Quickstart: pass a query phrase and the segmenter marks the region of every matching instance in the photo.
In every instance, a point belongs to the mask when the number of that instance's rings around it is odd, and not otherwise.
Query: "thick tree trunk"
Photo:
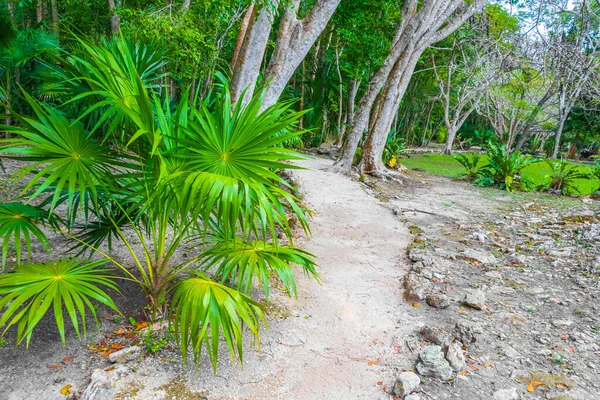
[[[346,138],[346,132],[348,128],[352,125],[354,117],[355,109],[355,101],[358,90],[360,85],[360,81],[354,78],[350,82],[348,90],[348,96],[346,106],[345,122],[342,133],[338,139],[336,143],[338,145],[343,144]]]
[[[111,31],[113,35],[115,35],[119,33],[120,29],[120,16],[116,13],[115,8],[115,0],[108,0],[108,5],[110,13],[110,17]]]
[[[231,91],[232,101],[235,102],[244,94],[243,98],[241,99],[244,104],[250,101],[252,97],[260,71],[261,64],[265,55],[266,45],[268,41],[271,30],[274,15],[273,12],[279,4],[279,0],[273,0],[272,6],[266,5],[259,9],[256,7],[252,7],[251,14],[249,18],[249,24],[246,28],[241,30],[237,40],[241,42],[239,54],[236,58],[231,85]]]
[[[577,147],[579,140],[580,139],[579,134],[576,134],[574,139],[569,148],[567,156],[567,159],[576,159],[577,157]]]
[[[402,14],[402,21],[398,27],[393,43],[392,49],[380,69],[373,77],[359,104],[354,123],[348,134],[348,139],[344,147],[340,158],[331,169],[338,172],[347,173],[351,170],[353,157],[363,132],[368,123],[369,114],[376,96],[386,82],[391,70],[401,57],[404,63],[407,76],[400,79],[397,91],[400,102],[405,90],[415,65],[423,51],[430,45],[441,40],[452,33],[483,5],[483,0],[477,0],[467,5],[463,0],[405,0]],[[369,135],[378,135],[369,140],[369,147],[363,149],[363,162],[360,170],[374,171],[382,166],[381,158],[385,144],[385,135],[391,126],[391,122],[396,109],[391,112],[386,113],[387,121],[380,115],[381,121],[378,128],[373,130]],[[365,149],[367,156],[365,160]]]
[[[442,154],[450,155],[452,154],[453,146],[456,136],[457,132],[457,128],[453,126],[449,127],[445,127],[447,128],[447,134],[445,146],[442,152]]]
[[[39,24],[43,19],[43,4],[42,0],[37,0],[36,5],[36,22]]]
[[[52,29],[58,38],[59,36],[59,17],[57,4],[57,0],[51,0],[51,5],[52,25]]]
[[[242,46],[252,19],[255,14],[255,5],[251,4],[246,11],[245,15],[241,23],[240,29],[234,50],[231,65],[231,70],[235,71]]]
[[[362,173],[377,174],[385,170],[382,158],[386,143],[394,118],[404,94],[408,86],[412,74],[420,57],[420,53],[417,49],[416,53],[405,53],[396,63],[388,81],[383,102],[383,107],[379,113],[373,130],[369,132],[369,136],[363,147],[363,157],[359,168]]]
[[[270,60],[265,77],[266,92],[262,106],[263,110],[276,103],[293,74],[325,28],[341,0],[319,0],[304,19],[298,20],[296,15],[300,1],[292,0],[292,4],[287,6],[280,24],[276,46]]]

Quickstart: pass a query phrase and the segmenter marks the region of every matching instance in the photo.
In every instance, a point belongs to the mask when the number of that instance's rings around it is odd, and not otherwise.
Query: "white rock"
[[[483,310],[485,304],[486,298],[485,293],[480,289],[476,289],[478,290],[473,290],[467,293],[465,297],[464,303],[468,306],[475,309],[479,310]]]
[[[109,361],[113,363],[117,363],[124,364],[138,357],[142,349],[138,346],[131,346],[110,354],[109,357]]]
[[[454,340],[448,347],[445,358],[449,363],[453,370],[456,372],[462,371],[466,367],[465,356],[461,346],[463,346],[461,342]]]
[[[405,396],[409,394],[415,390],[419,385],[421,381],[418,375],[413,372],[402,372],[397,378],[394,387],[394,393],[399,396]]]
[[[517,392],[517,389],[513,387],[513,388],[499,390],[494,393],[493,398],[495,400],[518,400],[519,396]]]

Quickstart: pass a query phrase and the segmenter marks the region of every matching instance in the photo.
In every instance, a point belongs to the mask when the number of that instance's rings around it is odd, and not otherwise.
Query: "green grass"
[[[411,170],[418,169],[430,174],[450,177],[455,178],[465,171],[461,164],[451,156],[439,154],[416,154],[406,158],[401,159],[400,163]],[[523,171],[522,178],[531,181],[537,186],[542,184],[545,178],[551,171],[549,165],[544,162],[540,162],[527,167]],[[592,178],[577,180],[577,188],[584,196],[592,193],[598,189],[599,184],[597,180]],[[570,165],[574,165],[581,171],[585,172],[589,171],[591,165],[569,162]],[[481,167],[487,164],[487,157],[483,154],[479,165]]]

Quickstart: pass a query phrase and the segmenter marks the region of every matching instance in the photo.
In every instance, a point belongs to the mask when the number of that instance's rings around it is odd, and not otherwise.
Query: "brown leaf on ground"
[[[59,365],[48,365],[47,368],[52,369],[62,369],[63,367]]]
[[[66,357],[61,361],[66,365],[68,365],[72,363],[73,359],[72,357]]]

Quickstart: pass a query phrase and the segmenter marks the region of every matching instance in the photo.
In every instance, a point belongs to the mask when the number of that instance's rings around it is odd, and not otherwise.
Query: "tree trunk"
[[[577,147],[579,140],[580,139],[579,134],[576,134],[574,139],[569,148],[567,156],[567,159],[576,159],[577,157]]]
[[[191,4],[191,0],[183,0],[183,5],[182,3],[181,11],[182,13],[186,13],[189,9]]]
[[[115,0],[108,0],[108,5],[110,13],[110,17],[111,31],[113,35],[115,35],[119,33],[120,29],[120,16],[116,13],[115,8]]]
[[[250,25],[251,21],[255,14],[255,5],[251,4],[246,11],[245,15],[241,23],[240,29],[234,50],[231,65],[231,70],[235,71],[237,64],[240,52],[247,32]]]
[[[266,89],[261,111],[276,103],[293,74],[304,59],[315,42],[324,30],[341,0],[318,0],[308,15],[303,20],[298,20],[296,14],[301,0],[292,0],[291,4],[287,6],[281,21],[276,45],[266,72],[264,82]]]
[[[305,63],[303,60],[301,70],[301,91],[299,105],[299,111],[303,111],[305,106],[305,88],[306,70]],[[304,118],[303,114],[299,119],[298,124],[299,130],[303,130],[304,124],[303,125]]]
[[[365,93],[361,99],[353,124],[348,134],[348,139],[344,147],[340,158],[333,167],[333,171],[348,173],[351,169],[353,157],[363,132],[368,123],[369,114],[376,96],[387,81],[391,70],[402,57],[404,68],[408,74],[400,79],[397,91],[399,95],[398,105],[401,100],[415,65],[423,51],[430,45],[441,40],[452,33],[483,5],[483,0],[476,0],[468,5],[462,0],[405,0],[402,12],[402,20],[397,29],[391,50],[379,71],[374,75]],[[367,159],[365,159],[365,148],[363,148],[363,157],[362,170],[374,171],[375,167],[380,168],[382,164],[381,158],[385,144],[385,138],[381,139],[389,130],[393,116],[396,110],[386,113],[387,122],[381,115],[381,121],[378,128],[369,134],[378,136],[368,140],[370,143],[367,149]]]
[[[51,4],[52,24],[52,29],[56,36],[59,37],[59,17],[57,4],[57,0],[51,0]]]
[[[442,154],[451,155],[452,153],[453,146],[456,136],[456,135],[458,129],[457,128],[453,126],[449,127],[447,125],[447,134],[446,143],[444,148],[442,152]]]
[[[17,29],[16,22],[14,7],[14,0],[8,0],[7,3],[7,7],[9,14],[10,20],[14,29],[16,30]]]
[[[339,61],[340,52],[338,48],[336,48],[336,67],[339,81],[338,112],[338,118],[337,122],[338,134],[335,142],[339,142],[343,134],[342,128],[343,106],[344,101],[343,84],[342,76],[340,68]]]
[[[272,6],[266,5],[259,9],[251,6],[248,26],[240,30],[237,43],[241,42],[239,54],[236,56],[231,85],[231,91],[232,101],[235,102],[239,99],[245,104],[249,102],[252,97],[254,90],[260,71],[261,64],[265,55],[266,46],[271,30],[273,18],[273,12],[279,4],[279,0],[273,0]],[[243,98],[240,97],[244,94]]]
[[[551,158],[556,159],[558,155],[560,148],[560,142],[561,142],[564,125],[566,119],[562,115],[557,125],[557,131],[555,137],[555,144]]]
[[[374,128],[369,132],[369,136],[362,149],[363,157],[359,168],[362,173],[378,174],[386,169],[382,161],[386,142],[393,122],[393,118],[397,111],[401,100],[406,90],[421,53],[418,50],[414,53],[404,53],[396,63],[387,84],[383,101],[383,106],[378,115]]]
[[[36,21],[38,24],[42,22],[43,18],[43,4],[42,0],[37,0],[36,5]]]

